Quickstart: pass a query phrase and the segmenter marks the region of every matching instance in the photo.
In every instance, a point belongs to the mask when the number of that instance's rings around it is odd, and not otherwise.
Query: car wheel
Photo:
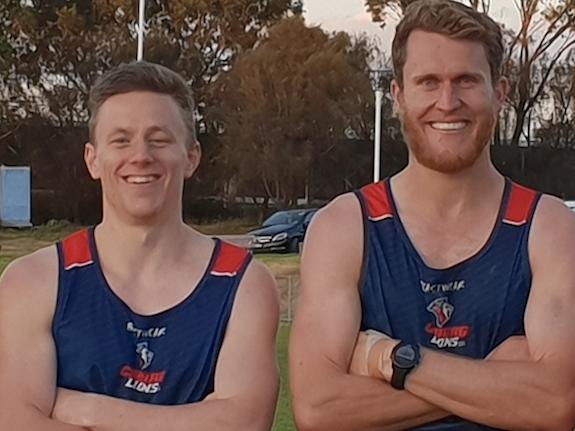
[[[289,242],[287,251],[290,253],[298,253],[299,251],[299,240],[297,237],[293,237]]]

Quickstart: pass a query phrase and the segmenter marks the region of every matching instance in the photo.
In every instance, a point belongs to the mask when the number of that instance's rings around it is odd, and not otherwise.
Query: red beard
[[[471,145],[465,145],[456,152],[446,149],[438,152],[432,148],[427,141],[427,137],[422,133],[421,129],[410,116],[405,114],[401,116],[402,131],[411,153],[414,156],[418,163],[432,170],[447,174],[451,174],[460,172],[470,167],[475,163],[482,153],[484,149],[490,142],[493,135],[496,119],[494,114],[477,127],[478,132],[473,137]]]

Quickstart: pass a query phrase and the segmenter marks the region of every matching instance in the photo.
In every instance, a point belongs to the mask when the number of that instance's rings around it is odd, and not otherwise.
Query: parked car
[[[308,226],[317,208],[310,209],[301,209],[281,211],[276,212],[263,222],[262,227],[247,233],[253,237],[249,248],[255,251],[278,251],[296,253],[299,251],[299,245],[303,240]]]
[[[564,201],[565,205],[573,211],[575,211],[575,200],[566,200],[568,201]]]

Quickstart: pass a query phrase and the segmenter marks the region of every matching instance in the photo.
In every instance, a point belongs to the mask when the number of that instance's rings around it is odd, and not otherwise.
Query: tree
[[[135,28],[138,2],[130,0],[111,0],[96,2],[85,0],[31,0],[24,3],[14,0],[9,0],[0,4],[0,50],[3,54],[0,64],[0,75],[4,76],[11,93],[20,93],[19,104],[27,99],[26,113],[35,112],[61,125],[86,121],[85,105],[87,92],[96,75],[116,64],[134,59],[136,50]],[[147,17],[146,59],[166,65],[182,73],[190,82],[200,96],[206,83],[213,81],[221,71],[229,69],[237,52],[251,47],[265,35],[266,29],[288,14],[301,11],[301,3],[290,0],[238,0],[216,1],[194,0],[147,0]],[[23,95],[22,87],[28,91]]]
[[[0,161],[31,165],[33,172],[42,172],[33,187],[54,189],[62,203],[81,200],[88,189],[81,154],[82,142],[74,141],[83,133],[65,132],[75,128],[84,129],[88,115],[86,107],[89,87],[98,75],[117,63],[134,60],[136,51],[137,0],[26,0],[1,0],[0,7]],[[181,73],[194,89],[201,113],[206,86],[215,81],[221,72],[231,68],[238,52],[251,47],[265,36],[269,27],[290,14],[301,13],[301,1],[289,0],[147,0],[145,58],[167,66]],[[43,133],[35,133],[40,125],[48,126]],[[53,154],[58,154],[58,164],[51,163]],[[70,216],[79,222],[79,210]],[[20,133],[23,128],[37,129]],[[61,165],[70,167],[63,173]]]
[[[505,75],[510,77],[511,89],[509,101],[514,112],[514,126],[509,145],[518,146],[532,110],[538,104],[546,89],[553,72],[558,64],[572,49],[575,44],[575,0],[564,0],[560,4],[545,9],[539,0],[522,0],[516,2],[521,20],[521,27],[508,44]],[[505,135],[502,139],[507,140]]]
[[[575,75],[575,53],[572,52],[570,55],[555,67],[549,79],[548,84],[542,97],[542,102],[539,107],[540,111],[537,116],[539,125],[535,133],[537,145],[551,148],[562,149],[564,148],[575,149],[575,99],[573,78]]]
[[[365,0],[366,9],[371,15],[374,22],[381,23],[382,28],[385,24],[390,14],[392,18],[400,17],[408,6],[419,0]],[[468,0],[465,2],[461,1],[472,7],[476,10],[489,11],[491,3],[491,0]]]
[[[208,114],[221,133],[222,157],[239,194],[251,190],[269,199],[275,199],[286,205],[292,205],[323,178],[321,166],[350,163],[339,157],[347,144],[353,140],[346,136],[368,137],[371,129],[369,122],[373,109],[367,62],[367,44],[366,40],[352,41],[346,33],[329,35],[318,28],[308,28],[300,17],[283,20],[270,30],[269,38],[254,49],[241,53],[233,69],[214,88],[215,99],[227,101]]]

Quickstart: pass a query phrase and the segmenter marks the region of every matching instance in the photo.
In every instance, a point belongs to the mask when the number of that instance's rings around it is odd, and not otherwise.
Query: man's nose
[[[459,108],[462,104],[459,93],[455,87],[450,83],[446,83],[439,88],[438,96],[436,102],[436,107],[443,111],[450,112],[455,110]]]
[[[138,137],[135,141],[133,146],[133,150],[131,156],[131,163],[150,163],[153,159],[151,148],[149,144],[146,139],[140,138]]]

